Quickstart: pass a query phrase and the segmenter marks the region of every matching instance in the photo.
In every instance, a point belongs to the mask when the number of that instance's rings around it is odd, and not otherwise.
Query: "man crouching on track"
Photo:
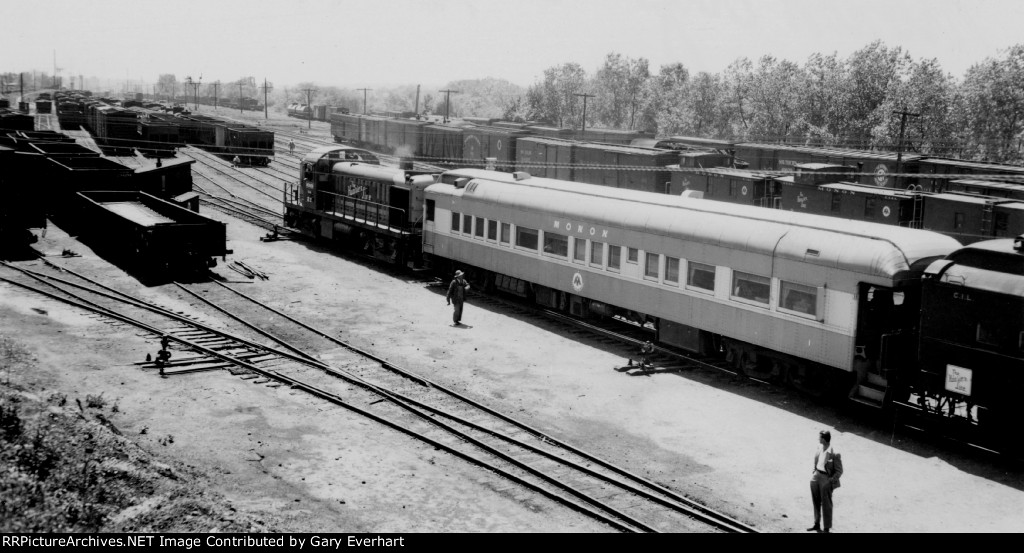
[[[446,298],[448,305],[454,304],[453,320],[455,326],[461,325],[461,320],[466,292],[470,289],[470,285],[463,277],[464,273],[460,270],[457,270],[452,281],[449,286]]]

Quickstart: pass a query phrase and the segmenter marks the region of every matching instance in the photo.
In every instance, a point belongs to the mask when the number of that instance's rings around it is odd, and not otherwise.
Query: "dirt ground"
[[[229,260],[241,260],[267,274],[270,280],[250,281],[220,265],[215,271],[244,292],[402,366],[534,424],[557,437],[675,489],[766,532],[801,532],[812,523],[809,480],[819,429],[830,429],[847,471],[835,496],[835,532],[1024,532],[1024,471],[984,456],[925,439],[908,431],[877,426],[852,411],[826,407],[798,394],[704,369],[636,376],[614,370],[625,362],[622,353],[579,342],[538,323],[484,307],[469,298],[462,328],[453,327],[442,289],[419,277],[344,258],[303,242],[260,242],[266,232],[208,209],[203,214],[229,222]],[[30,370],[8,376],[41,397],[56,390],[73,397],[101,394],[119,407],[109,420],[147,452],[205,474],[195,485],[224,496],[233,507],[282,532],[611,532],[552,503],[528,498],[513,486],[497,487],[475,467],[341,409],[323,405],[299,393],[246,381],[225,371],[162,378],[133,364],[159,349],[155,340],[82,314],[61,304],[0,283],[0,334],[19,342],[37,358]],[[70,247],[82,257],[50,259],[119,287],[137,286],[137,282],[52,226],[35,248],[51,255]],[[170,285],[146,288],[147,296],[190,313],[207,312]]]

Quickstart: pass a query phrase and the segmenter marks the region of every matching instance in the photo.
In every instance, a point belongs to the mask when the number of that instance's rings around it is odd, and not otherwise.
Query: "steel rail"
[[[247,340],[222,330],[215,329],[168,310],[155,306],[64,268],[60,269],[107,290],[111,293],[96,290],[49,275],[43,275],[2,262],[0,263],[38,280],[49,279],[118,301],[155,312],[213,334],[226,337],[253,349],[261,349],[287,359],[319,368],[373,392],[424,421],[505,461],[563,491],[610,514],[614,519],[601,514],[510,473],[467,454],[459,456],[485,467],[502,473],[515,482],[522,484],[580,512],[625,531],[634,531],[638,528],[652,533],[656,530],[564,484],[557,479],[538,470],[418,410],[390,392],[345,371],[340,371],[321,362],[307,360],[299,356]],[[251,364],[220,353],[188,340],[168,334],[161,330],[80,298],[82,302],[92,304],[91,310],[103,313],[161,336],[166,335],[177,342],[199,351],[256,372],[266,377],[284,381],[291,386],[311,390],[317,389],[276,371],[266,371]],[[64,299],[12,280],[0,277],[0,279],[40,292],[59,300]],[[402,429],[414,436],[421,436],[418,432]],[[454,453],[458,450],[445,447]],[[63,289],[64,294],[73,295]],[[624,521],[629,527],[617,521]],[[51,266],[60,267],[47,261]],[[118,299],[115,294],[124,298]],[[432,445],[440,444],[432,441]]]
[[[422,383],[446,394],[472,407],[513,425],[541,440],[561,448],[632,481],[652,489],[691,509],[713,518],[702,522],[727,525],[743,532],[757,532],[754,528],[686,498],[666,488],[562,441],[510,416],[506,415],[431,380],[396,366],[382,358],[336,338],[325,332],[300,321],[223,283],[214,281],[220,286],[340,346],[380,363],[383,368],[393,371],[410,380]],[[462,423],[473,428],[513,442],[517,445],[586,473],[591,476],[619,486],[645,498],[671,508],[676,506],[639,489],[622,485],[584,467],[563,459],[559,459],[552,453],[467,421]],[[453,419],[459,418],[442,410],[410,399],[420,407]],[[702,518],[688,510],[685,514]]]
[[[346,401],[339,396],[274,371],[267,371],[245,361],[222,354],[217,351],[178,337],[170,336],[176,341],[196,350],[224,360],[268,378],[306,392],[425,442],[434,447],[445,451],[470,463],[495,472],[499,475],[594,519],[625,532],[632,532],[636,529],[613,518],[594,511],[582,505],[567,500],[563,497],[503,469],[479,459],[448,445],[399,424],[384,417],[365,410]],[[147,331],[159,336],[167,335],[164,331],[100,306],[89,305],[88,300],[79,301],[61,297],[41,289],[0,276],[0,280],[26,289],[65,303],[112,318]],[[420,417],[431,423],[430,417]]]

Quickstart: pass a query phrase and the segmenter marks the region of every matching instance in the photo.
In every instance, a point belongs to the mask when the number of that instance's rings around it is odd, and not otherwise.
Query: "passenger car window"
[[[604,243],[595,241],[591,243],[591,258],[590,265],[601,267],[603,264]]]
[[[735,271],[733,275],[733,297],[747,300],[767,305],[769,301],[770,291],[770,278],[757,275]]]
[[[586,245],[586,240],[582,239],[574,239],[574,252],[573,257],[574,261],[581,263],[585,263]]]
[[[780,282],[780,308],[808,315],[817,316],[817,289],[809,286],[783,281]]]
[[[451,225],[451,230],[456,232],[460,230],[461,214],[456,212],[452,212]]]
[[[678,284],[679,278],[679,272],[680,260],[677,258],[666,256],[666,264],[665,283]]]
[[[539,237],[539,231],[537,230],[524,227],[517,227],[516,240],[516,246],[536,251],[538,247]]]
[[[544,244],[543,251],[545,253],[565,258],[568,256],[568,237],[564,235],[545,231],[544,234]]]
[[[621,247],[616,245],[609,245],[608,252],[608,269],[611,270],[616,271],[620,270],[621,260]]]
[[[714,291],[715,274],[716,266],[693,262],[689,262],[688,266],[687,285],[693,287],[710,291]]]
[[[645,263],[644,276],[648,278],[658,279],[660,268],[660,258],[659,254],[649,252],[645,252]]]

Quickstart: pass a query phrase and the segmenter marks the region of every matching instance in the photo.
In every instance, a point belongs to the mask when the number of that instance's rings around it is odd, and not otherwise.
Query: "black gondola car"
[[[81,218],[90,221],[82,236],[87,240],[91,240],[98,251],[127,264],[125,268],[149,275],[170,278],[174,275],[204,270],[216,265],[216,257],[223,257],[230,253],[226,246],[226,224],[209,218],[172,203],[140,191],[101,191],[91,190],[78,193]]]

